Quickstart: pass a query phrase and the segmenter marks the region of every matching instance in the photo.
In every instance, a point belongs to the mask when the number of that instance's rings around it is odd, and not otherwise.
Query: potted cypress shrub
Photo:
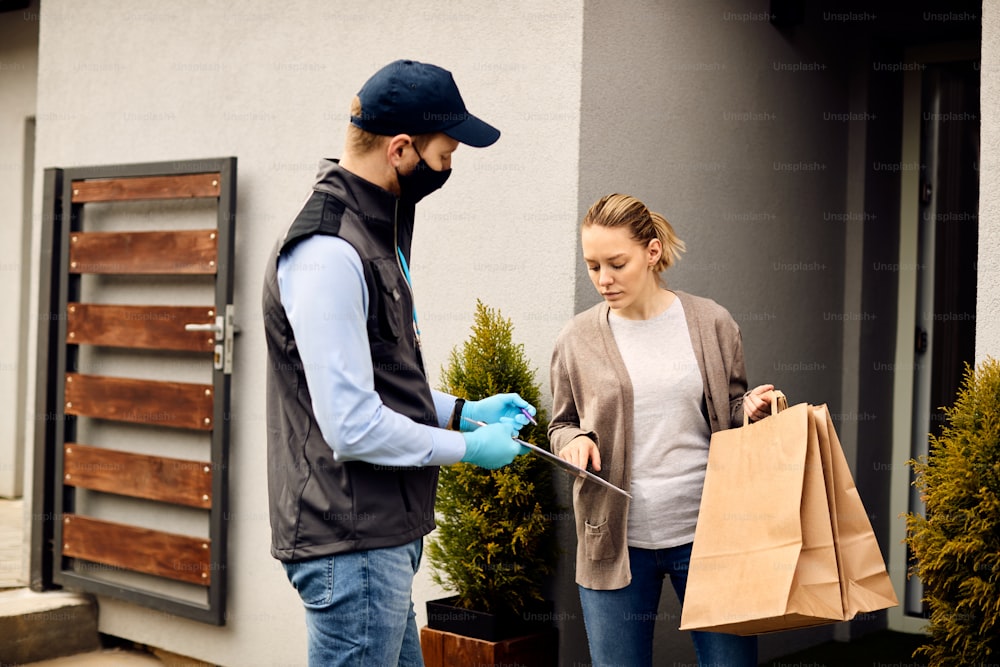
[[[1000,483],[1000,362],[988,358],[974,371],[968,366],[954,406],[944,409],[947,421],[939,436],[930,436],[929,455],[909,462],[916,474],[915,483],[926,504],[926,516],[907,514],[907,541],[915,560],[910,572],[919,575],[924,585],[924,599],[929,609],[929,642],[916,651],[927,655],[931,666],[960,667],[1000,663]]]
[[[453,597],[428,602],[428,627],[422,630],[421,642],[428,667],[438,664],[456,664],[441,655],[442,634],[463,635],[486,646],[477,647],[482,664],[513,661],[520,664],[554,664],[557,646],[551,611],[544,598],[545,587],[556,563],[557,549],[553,519],[555,504],[551,465],[529,452],[503,468],[492,471],[462,463],[441,467],[436,506],[438,528],[427,545],[426,553],[433,580],[442,588],[457,592]],[[540,389],[521,345],[513,343],[513,323],[478,300],[471,335],[461,347],[452,350],[448,364],[442,370],[442,390],[469,400],[478,400],[497,393],[515,392],[538,408]],[[521,439],[547,448],[547,418],[539,407],[535,425],[526,425],[519,434]],[[533,637],[526,656],[513,655],[511,637]]]

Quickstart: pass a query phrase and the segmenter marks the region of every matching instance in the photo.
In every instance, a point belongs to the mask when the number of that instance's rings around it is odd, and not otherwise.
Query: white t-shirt
[[[665,312],[650,320],[629,320],[610,314],[610,327],[632,383],[634,400],[634,438],[631,461],[631,500],[627,530],[629,546],[650,549],[669,548],[693,541],[705,475],[711,431],[701,408],[704,390],[702,377],[692,346],[683,308],[679,299],[675,299]]]

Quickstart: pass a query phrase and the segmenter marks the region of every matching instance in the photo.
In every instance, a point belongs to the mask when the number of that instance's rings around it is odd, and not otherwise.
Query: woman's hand
[[[577,436],[566,446],[559,452],[559,457],[581,468],[586,469],[589,461],[595,471],[600,471],[601,467],[601,462],[599,449],[592,439],[587,436]]]
[[[750,421],[757,421],[771,414],[770,408],[772,397],[770,393],[775,387],[770,384],[764,384],[756,387],[749,392],[744,397],[743,406],[744,412]]]

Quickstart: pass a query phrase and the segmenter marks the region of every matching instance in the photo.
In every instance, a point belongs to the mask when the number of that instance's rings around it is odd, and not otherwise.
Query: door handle
[[[916,330],[915,343],[915,352],[922,355],[928,351],[928,331],[918,325]]]
[[[232,360],[234,336],[239,332],[239,328],[234,322],[234,307],[231,303],[225,306],[225,316],[216,316],[214,323],[186,323],[184,327],[186,331],[205,332],[213,332],[216,343],[214,351],[214,366],[216,370],[221,370],[226,374],[232,374]]]
[[[215,334],[216,340],[222,337],[224,333],[223,324],[223,319],[221,316],[216,318],[215,323],[189,323],[185,324],[185,331],[212,332]]]

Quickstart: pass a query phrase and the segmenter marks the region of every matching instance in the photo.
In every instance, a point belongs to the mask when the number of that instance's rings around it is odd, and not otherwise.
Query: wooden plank
[[[443,632],[425,626],[420,629],[420,644],[425,667],[447,667],[443,653]]]
[[[213,352],[215,343],[214,333],[209,331],[186,331],[184,327],[187,323],[215,325],[215,310],[213,306],[145,306],[68,303],[67,308],[67,343],[150,349],[205,352]]]
[[[65,379],[65,399],[64,410],[66,414],[160,426],[211,431],[213,410],[213,385],[135,379],[72,373],[67,373]]]
[[[212,465],[207,462],[137,454],[67,442],[64,446],[64,485],[200,508],[210,508],[212,503]]]
[[[215,325],[215,310],[213,306],[136,306],[69,303],[67,307],[67,332],[66,343],[131,348],[202,352],[213,352],[215,344],[214,333],[209,331],[185,331],[185,325],[190,323]]]
[[[76,180],[72,184],[72,203],[78,203],[113,201],[146,200],[193,198],[215,198],[219,197],[221,180],[220,173],[210,173],[188,174],[179,175]]]
[[[217,269],[217,232],[211,229],[203,230],[152,231],[144,232],[72,232],[70,236],[69,272],[77,274],[215,274]]]
[[[204,586],[211,584],[211,543],[209,539],[193,537],[100,520],[75,514],[64,514],[61,555]]]

